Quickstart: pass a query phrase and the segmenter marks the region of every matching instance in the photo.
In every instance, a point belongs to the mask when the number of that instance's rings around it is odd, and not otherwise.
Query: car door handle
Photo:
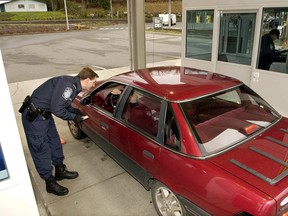
[[[153,160],[154,159],[154,155],[148,151],[147,150],[143,150],[143,155],[148,157],[148,158]]]
[[[108,130],[109,127],[108,124],[107,124],[103,122],[102,123],[101,121],[100,126],[103,130]]]

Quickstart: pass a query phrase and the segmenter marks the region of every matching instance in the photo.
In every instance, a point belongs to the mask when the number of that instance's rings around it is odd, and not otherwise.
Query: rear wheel
[[[173,191],[163,184],[161,182],[155,181],[151,189],[151,193],[154,206],[159,216],[184,216],[186,215],[185,210],[183,206],[176,196]]]
[[[85,137],[86,136],[84,132],[80,129],[79,125],[74,122],[75,121],[70,120],[68,121],[67,121],[69,129],[72,135],[75,139],[81,139]]]

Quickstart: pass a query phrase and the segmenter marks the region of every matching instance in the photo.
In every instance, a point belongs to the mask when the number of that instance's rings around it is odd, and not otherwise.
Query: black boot
[[[60,165],[56,165],[55,168],[55,178],[58,182],[59,181],[63,179],[73,179],[77,178],[79,174],[77,173],[79,172],[72,171],[68,171],[66,167],[66,165],[62,164]]]
[[[68,194],[69,190],[65,187],[62,186],[57,183],[53,176],[50,176],[46,181],[45,179],[46,185],[46,190],[48,193],[52,193],[59,196],[63,196],[67,194]]]

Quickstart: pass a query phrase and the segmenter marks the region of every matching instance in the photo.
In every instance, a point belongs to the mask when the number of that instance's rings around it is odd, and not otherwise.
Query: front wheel
[[[186,214],[185,209],[172,190],[171,190],[166,186],[160,182],[156,181],[157,182],[154,182],[152,187],[151,189],[151,193],[154,206],[159,216],[185,216]]]
[[[81,139],[85,137],[86,136],[82,130],[80,128],[78,124],[71,120],[67,121],[69,129],[72,135],[75,139]]]

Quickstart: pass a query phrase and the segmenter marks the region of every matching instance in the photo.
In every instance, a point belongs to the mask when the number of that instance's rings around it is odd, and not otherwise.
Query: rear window
[[[180,105],[187,120],[194,134],[198,141],[201,150],[204,156],[205,155],[217,152],[233,145],[247,138],[262,129],[268,126],[281,116],[266,102],[259,96],[245,85],[243,85],[236,88],[223,92],[196,100],[182,103]]]

